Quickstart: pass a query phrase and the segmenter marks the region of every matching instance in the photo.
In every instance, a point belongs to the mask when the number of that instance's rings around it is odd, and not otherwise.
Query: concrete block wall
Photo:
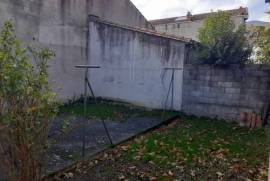
[[[185,65],[184,73],[183,98],[183,102],[182,107],[184,112],[191,114],[229,120],[239,120],[240,113],[244,111],[249,112],[255,111],[257,113],[262,113],[270,99],[270,65],[235,65],[221,66],[199,65]]]

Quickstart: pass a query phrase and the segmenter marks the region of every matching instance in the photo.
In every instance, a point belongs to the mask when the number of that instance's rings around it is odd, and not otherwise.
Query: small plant
[[[0,32],[0,165],[4,171],[9,180],[30,181],[36,181],[41,180],[42,174],[41,168],[47,143],[47,133],[49,121],[56,113],[55,95],[52,91],[48,83],[47,63],[55,54],[48,49],[41,49],[29,47],[24,48],[14,34],[15,30],[10,22],[6,22]]]

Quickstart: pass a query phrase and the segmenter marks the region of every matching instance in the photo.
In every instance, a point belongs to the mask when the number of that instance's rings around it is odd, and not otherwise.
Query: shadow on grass
[[[87,104],[86,112],[86,116],[89,118],[93,118],[105,120],[121,121],[125,121],[129,118],[138,117],[149,117],[160,118],[164,120],[165,120],[180,114],[179,112],[170,111],[156,110],[152,110],[137,106],[136,106],[129,104],[120,102],[108,101],[110,100],[97,99],[97,102],[92,99],[88,99]],[[84,107],[83,102],[80,98],[78,101],[72,102],[61,107],[60,108],[60,113],[68,114],[78,116],[83,116],[84,114]]]

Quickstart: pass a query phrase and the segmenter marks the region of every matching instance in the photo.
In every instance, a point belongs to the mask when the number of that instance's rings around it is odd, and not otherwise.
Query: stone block
[[[245,65],[243,68],[244,71],[247,71],[252,70],[250,71],[255,70],[260,70],[261,69],[261,65],[259,64],[252,64],[248,65]]]
[[[259,92],[260,95],[264,95],[266,97],[264,98],[270,97],[270,89],[260,89]]]
[[[255,89],[259,88],[261,84],[260,81],[250,81],[246,80],[242,82],[241,87],[244,89]]]
[[[190,95],[196,97],[203,95],[202,94],[202,92],[200,91],[191,91]]]
[[[258,89],[263,90],[270,90],[270,83],[260,83],[257,87]]]
[[[260,69],[264,71],[270,71],[270,65],[261,65],[261,68]]]
[[[240,88],[225,88],[225,93],[228,94],[240,94],[241,90]]]
[[[210,81],[211,80],[211,76],[207,75],[199,75],[198,80],[205,81]]]
[[[270,76],[266,77],[262,77],[260,78],[260,82],[266,83],[270,84]]]
[[[213,81],[226,81],[226,76],[219,76],[213,75],[211,79]]]
[[[204,93],[206,93],[210,92],[210,87],[204,86],[203,86],[198,89]]]
[[[250,76],[253,76],[258,77],[256,76],[261,77],[270,77],[270,71],[255,70],[254,71],[250,71],[248,72]]]
[[[209,92],[212,93],[222,94],[225,93],[225,88],[221,87],[211,87]]]
[[[223,87],[230,87],[228,88],[233,87],[233,82],[231,82],[219,81],[218,84],[218,86]]]
[[[212,72],[208,70],[210,69],[199,69],[198,71],[199,75],[204,76],[210,76],[211,73]]]

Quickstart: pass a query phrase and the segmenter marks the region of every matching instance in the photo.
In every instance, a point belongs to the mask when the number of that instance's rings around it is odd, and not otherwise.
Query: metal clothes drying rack
[[[174,87],[175,71],[179,70],[183,70],[183,68],[176,68],[166,67],[168,68],[164,68],[166,72],[166,70],[171,70],[172,72],[171,81],[170,79],[169,89],[167,93],[164,106],[162,118],[163,120],[165,112],[167,108],[167,103],[169,98],[170,92],[171,94],[171,108],[173,111],[174,101]]]
[[[180,70],[184,70],[181,68],[165,68],[165,70],[172,70],[172,74],[170,83],[168,92],[166,98],[165,102],[165,106],[164,109],[168,108],[166,106],[166,105],[169,98],[170,91],[171,93],[171,109],[173,109],[174,101],[174,83],[175,75],[175,71]]]
[[[93,90],[91,86],[91,84],[89,80],[88,75],[90,70],[88,69],[97,69],[101,68],[100,66],[90,65],[78,65],[74,67],[80,69],[85,69],[84,87],[84,116],[86,119],[87,105],[87,89],[89,88],[93,97],[95,101],[95,103],[97,103],[96,100]],[[85,156],[85,144],[86,140],[85,139],[86,135],[86,131],[85,129],[86,125],[86,121],[83,121],[83,130],[82,147],[82,157],[84,160]],[[109,140],[111,145],[113,145],[113,143],[107,127],[104,120],[102,120],[102,123],[104,128],[106,132],[106,134]]]

